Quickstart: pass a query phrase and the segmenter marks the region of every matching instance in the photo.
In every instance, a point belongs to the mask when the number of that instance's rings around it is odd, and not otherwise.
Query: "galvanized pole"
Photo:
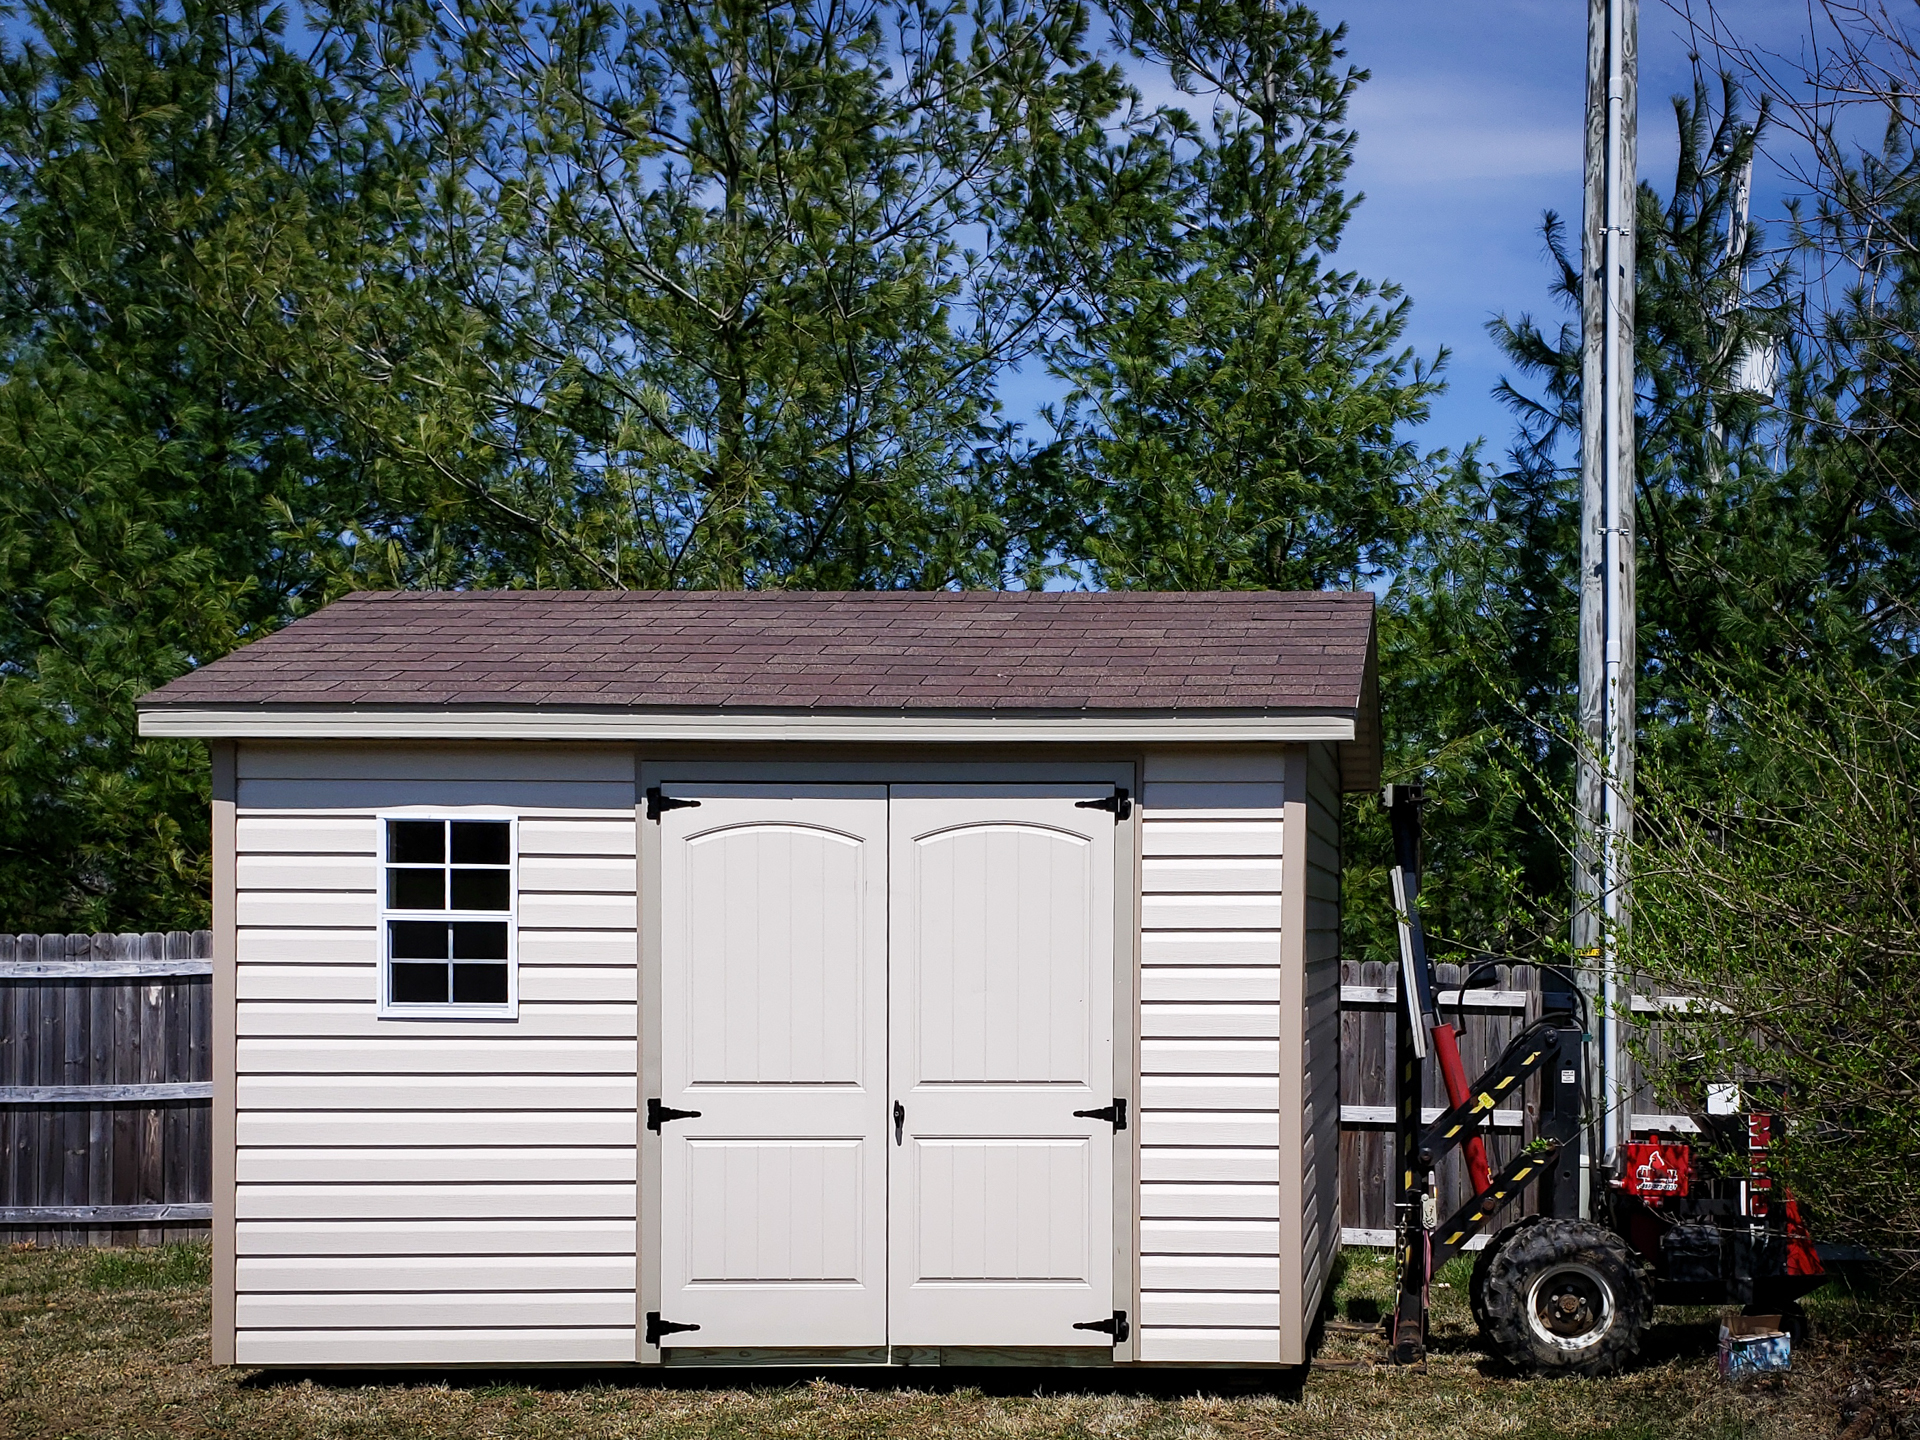
[[[1627,850],[1631,839],[1636,660],[1634,495],[1635,491],[1634,324],[1638,0],[1589,0],[1588,72],[1583,245],[1582,495],[1579,710],[1581,751],[1576,772],[1575,904],[1572,939],[1595,1003],[1594,1104],[1602,1119],[1602,1154],[1586,1156],[1588,1166],[1605,1162],[1629,1131],[1620,1009],[1626,997],[1615,947],[1626,918]]]

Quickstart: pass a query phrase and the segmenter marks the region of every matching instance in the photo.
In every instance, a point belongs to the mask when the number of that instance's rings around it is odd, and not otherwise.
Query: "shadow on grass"
[[[1638,1354],[1622,1373],[1629,1375],[1674,1361],[1704,1361],[1716,1355],[1718,1344],[1717,1320],[1675,1319],[1656,1319],[1643,1334]],[[1527,1378],[1503,1359],[1488,1354],[1475,1368],[1484,1378],[1505,1380]],[[1482,1349],[1477,1336],[1457,1337],[1429,1348],[1459,1351],[1476,1351]]]
[[[1716,1356],[1718,1347],[1718,1320],[1656,1320],[1644,1334],[1640,1351],[1640,1364],[1657,1364],[1672,1360],[1702,1359]]]
[[[562,1392],[592,1390],[740,1391],[788,1389],[818,1381],[876,1393],[892,1391],[943,1394],[966,1391],[997,1397],[1032,1397],[1066,1395],[1121,1395],[1165,1399],[1270,1397],[1297,1402],[1310,1373],[1308,1367],[1271,1371],[1216,1369],[1110,1369],[1103,1367],[964,1367],[960,1366],[686,1367],[654,1368],[375,1370],[320,1369],[255,1371],[240,1382],[243,1388],[268,1391],[307,1383],[334,1390],[443,1388],[475,1392]]]

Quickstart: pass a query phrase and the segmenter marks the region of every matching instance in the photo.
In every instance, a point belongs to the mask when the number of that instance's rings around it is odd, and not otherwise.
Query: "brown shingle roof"
[[[1367,688],[1374,601],[1365,593],[635,592],[359,592],[144,696],[141,708],[334,706],[808,710],[1346,712],[1371,729]]]

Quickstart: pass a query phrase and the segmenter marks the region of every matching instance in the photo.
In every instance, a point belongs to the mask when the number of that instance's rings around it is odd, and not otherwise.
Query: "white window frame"
[[[416,806],[380,810],[376,813],[379,920],[376,936],[377,1017],[385,1019],[472,1021],[516,1021],[519,1016],[518,956],[519,882],[518,813],[493,807]],[[390,821],[482,821],[507,823],[509,843],[509,908],[505,911],[423,911],[392,908],[389,904],[388,845]],[[454,1002],[396,1003],[391,1000],[390,921],[426,919],[507,923],[507,1001],[503,1004],[479,1004]]]

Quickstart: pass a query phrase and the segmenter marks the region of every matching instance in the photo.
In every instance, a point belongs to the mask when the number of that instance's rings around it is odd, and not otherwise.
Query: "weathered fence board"
[[[210,933],[202,931],[134,935],[0,936],[0,1240],[46,1244],[152,1243],[204,1233],[211,1211]]]

